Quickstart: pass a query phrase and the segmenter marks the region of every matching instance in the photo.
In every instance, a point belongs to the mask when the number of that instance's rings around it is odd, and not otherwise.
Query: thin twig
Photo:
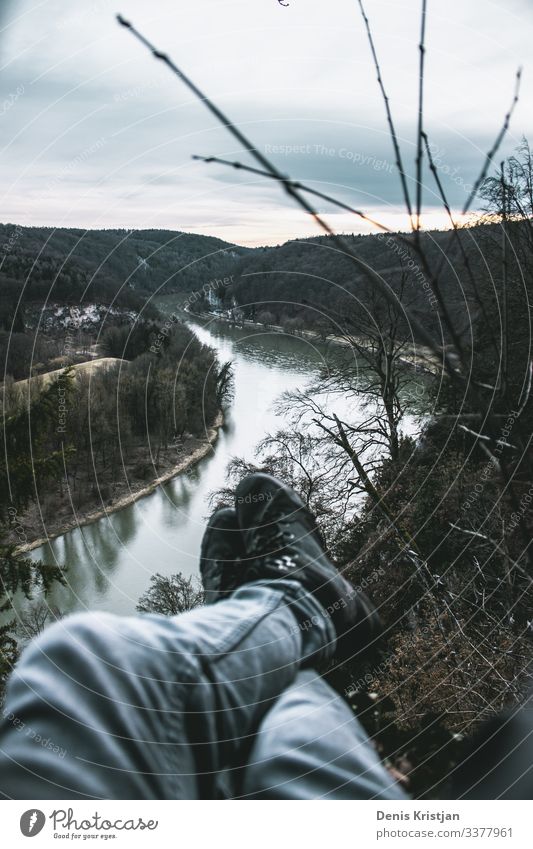
[[[498,344],[493,332],[491,326],[485,307],[483,300],[480,295],[472,268],[461,238],[459,234],[459,228],[454,218],[443,186],[441,181],[432,155],[428,137],[426,133],[422,132],[430,170],[434,177],[439,193],[442,202],[445,208],[452,227],[452,236],[458,245],[462,260],[464,264],[476,302],[481,311],[485,325],[489,330],[491,342],[497,354],[499,353]]]
[[[522,69],[520,68],[516,71],[514,95],[509,109],[505,116],[503,124],[492,147],[486,155],[484,164],[480,173],[474,184],[470,194],[467,199],[463,207],[462,214],[465,215],[468,211],[476,195],[479,188],[485,179],[489,168],[509,127],[511,118],[519,98]]]
[[[368,40],[377,76],[377,80],[381,91],[385,107],[386,114],[396,159],[396,163],[400,176],[403,193],[406,206],[412,226],[412,209],[410,197],[408,189],[406,176],[391,110],[388,96],[384,84],[379,61],[377,56],[369,21],[363,5],[362,0],[357,0],[365,26]]]
[[[298,181],[287,178],[287,180],[295,190],[303,191],[318,197],[327,202],[361,218],[384,232],[390,233],[394,233],[390,228],[369,216],[365,213],[333,197],[312,188]],[[279,180],[279,178],[267,171],[252,167],[244,164],[238,161],[232,161],[213,156],[192,155],[192,160],[202,161],[207,164],[214,163],[224,165],[269,179]]]
[[[422,175],[423,153],[423,108],[424,86],[425,41],[426,11],[427,0],[422,0],[421,25],[421,30],[419,48],[419,85],[418,108],[417,146],[416,167],[416,220],[415,225],[416,239],[419,240],[421,222],[420,222],[422,202]]]
[[[448,257],[447,248],[443,252],[435,272],[432,272],[424,252],[416,238],[412,246],[422,261],[423,269],[427,276],[441,311],[444,323],[450,334],[461,364],[465,366],[461,342],[439,290],[439,280],[445,262]],[[512,103],[504,118],[503,124],[492,147],[486,156],[483,167],[463,208],[462,215],[466,214],[480,186],[484,180],[491,163],[509,127],[511,118],[519,98],[521,74],[521,69],[517,70],[515,88]],[[435,167],[433,171],[442,197],[444,192]],[[432,157],[426,135],[426,147],[428,158]],[[449,244],[456,234],[453,231]],[[445,201],[445,207],[449,205]]]
[[[497,445],[515,450],[517,450],[517,447],[501,439],[492,440],[494,439],[489,436],[479,433],[469,428],[462,424],[459,424],[458,428],[480,440],[484,440],[490,442],[494,441]]]
[[[519,407],[515,418],[519,418],[522,414],[530,398],[533,378],[533,361],[530,361],[529,365],[527,385],[526,385],[525,389],[521,395],[519,401]]]
[[[436,182],[440,197],[449,218],[453,226],[457,226],[453,217],[450,206],[448,201],[431,152],[428,135],[422,130],[421,136],[424,142],[425,147],[428,159],[429,168]]]
[[[508,356],[508,296],[507,292],[508,288],[507,231],[507,197],[504,164],[502,161],[501,166],[502,209],[502,321],[502,346],[501,350],[502,366],[502,375],[501,388],[502,396],[504,396],[507,390],[508,376],[507,372]]]

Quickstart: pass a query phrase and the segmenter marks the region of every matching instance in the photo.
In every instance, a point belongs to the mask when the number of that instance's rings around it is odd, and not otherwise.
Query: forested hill
[[[246,317],[268,324],[318,326],[327,318],[331,322],[337,316],[342,320],[348,305],[352,311],[356,304],[370,316],[374,312],[375,288],[369,285],[363,269],[342,253],[327,235],[315,238],[290,241],[278,247],[260,248],[245,254],[237,262],[233,283],[224,290],[222,306],[227,308],[236,302],[240,305]],[[463,228],[455,236],[449,231],[433,231],[420,235],[425,256],[433,269],[439,267],[439,289],[456,324],[464,328],[479,313],[479,300],[475,294],[481,290],[486,298],[501,265],[501,227],[491,224]],[[364,264],[380,273],[403,304],[435,331],[439,333],[439,318],[427,271],[413,247],[413,236],[405,234],[344,236]]]
[[[211,282],[231,277],[231,284],[214,290],[225,308],[239,304],[247,317],[261,321],[261,315],[274,323],[320,325],[326,311],[330,319],[344,314],[348,301],[352,307],[356,301],[371,314],[373,293],[361,268],[338,250],[327,236],[290,241],[280,246],[249,249],[213,237],[162,230],[98,230],[27,228],[8,224],[0,226],[0,329],[24,331],[30,311],[24,305],[113,303],[119,308],[141,312],[150,319],[150,294],[202,292]],[[425,254],[433,267],[442,263],[439,288],[453,318],[463,325],[467,312],[470,320],[479,312],[475,288],[490,289],[491,265],[500,265],[501,230],[498,226],[485,224],[462,229],[455,238],[448,230],[421,234]],[[380,235],[344,236],[365,264],[383,274],[389,286],[399,292],[402,287],[401,301],[437,332],[438,318],[426,273],[412,247],[412,236]],[[212,307],[204,298],[196,303],[199,309]]]
[[[22,294],[22,302],[54,302],[73,304],[101,302],[109,303],[115,298],[118,306],[134,309],[142,304],[139,294],[154,293],[164,286],[167,291],[193,291],[216,277],[231,274],[236,262],[248,250],[213,237],[162,230],[86,230],[65,228],[25,227],[4,223],[0,228],[0,293],[1,297],[0,326],[11,326],[15,305]]]

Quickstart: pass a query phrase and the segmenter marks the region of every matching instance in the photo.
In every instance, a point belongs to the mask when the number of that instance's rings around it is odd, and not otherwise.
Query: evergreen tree
[[[52,383],[34,398],[8,412],[4,407],[2,418],[0,442],[0,614],[2,618],[0,628],[0,696],[18,654],[17,641],[14,634],[15,621],[10,617],[13,597],[20,590],[28,598],[39,588],[46,593],[55,581],[64,582],[62,568],[15,556],[14,545],[6,541],[7,532],[18,524],[18,517],[34,499],[40,485],[51,479],[59,479],[62,474],[65,453],[70,453],[70,449],[61,442],[61,435],[58,431],[59,399],[67,406],[73,390],[73,380],[71,372],[67,370],[62,376],[60,396],[58,383]],[[57,444],[57,449],[50,451],[51,437]]]

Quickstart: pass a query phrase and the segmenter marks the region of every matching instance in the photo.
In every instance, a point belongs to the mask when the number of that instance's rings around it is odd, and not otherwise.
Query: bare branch
[[[468,211],[477,193],[479,188],[485,179],[489,168],[500,145],[509,127],[511,118],[519,98],[522,69],[518,68],[515,79],[515,88],[513,98],[509,109],[505,116],[502,127],[492,147],[486,155],[485,161],[479,176],[476,180],[470,193],[463,207],[462,214],[465,215]]]
[[[294,181],[288,178],[285,178],[295,190],[303,191],[313,195],[333,205],[359,217],[384,232],[393,233],[390,228],[357,209],[343,202],[338,199],[303,184],[299,181]],[[215,163],[224,165],[269,179],[280,180],[277,176],[267,171],[249,166],[237,161],[230,161],[218,157],[212,156],[207,157],[199,155],[193,155],[191,159],[201,161],[207,164]]]
[[[377,76],[377,80],[379,85],[385,106],[386,114],[396,159],[396,163],[400,176],[403,193],[406,206],[412,225],[412,208],[405,171],[391,110],[389,100],[384,84],[381,70],[374,43],[369,21],[363,5],[362,0],[358,0],[361,13],[365,26],[368,40]]]
[[[416,164],[416,215],[415,226],[416,238],[419,239],[420,228],[421,224],[420,221],[422,201],[422,176],[423,154],[423,107],[424,85],[425,42],[426,10],[427,0],[422,0],[421,25],[421,31],[419,47],[419,86],[418,109],[417,147]]]

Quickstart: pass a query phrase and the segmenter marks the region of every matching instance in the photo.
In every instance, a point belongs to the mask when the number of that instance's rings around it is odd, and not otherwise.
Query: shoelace
[[[286,546],[296,538],[280,517],[280,519],[271,519],[271,524],[258,527],[254,531],[251,545],[249,546],[248,553],[250,557],[263,556],[278,551]]]

